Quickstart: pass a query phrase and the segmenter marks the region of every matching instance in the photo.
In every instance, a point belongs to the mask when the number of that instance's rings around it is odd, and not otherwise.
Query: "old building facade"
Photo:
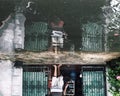
[[[118,32],[114,34],[112,32],[109,37],[108,32],[108,27],[110,22],[107,18],[108,14],[104,14],[106,18],[104,21],[105,25],[104,26],[98,21],[97,23],[93,21],[88,21],[83,24],[80,30],[77,24],[74,27],[69,20],[72,20],[72,16],[67,22],[67,14],[64,20],[67,24],[71,24],[72,29],[66,24],[66,31],[73,31],[68,33],[68,41],[65,41],[63,50],[57,53],[49,50],[51,46],[51,38],[50,34],[51,30],[49,27],[49,22],[45,22],[47,21],[42,18],[34,17],[38,10],[36,6],[36,10],[30,9],[31,8],[28,1],[26,0],[26,5],[21,6],[21,5],[15,7],[15,12],[10,14],[3,22],[0,28],[0,67],[0,96],[46,96],[49,92],[49,82],[51,78],[53,70],[53,64],[63,64],[61,71],[64,77],[68,76],[75,82],[74,87],[74,92],[75,90],[74,96],[113,96],[109,91],[109,84],[107,78],[107,69],[108,71],[107,62],[120,56],[119,49],[113,46],[118,44],[117,40],[120,38],[115,36],[120,33]],[[114,43],[109,43],[110,38],[111,34],[114,35],[112,41]],[[105,13],[108,6],[102,7]],[[77,29],[78,33],[74,33]],[[87,18],[87,14],[86,16],[83,20]],[[112,3],[115,0],[111,0]],[[19,3],[23,5],[23,2]],[[110,52],[113,51],[118,51],[116,52]],[[33,14],[28,14],[29,12]],[[34,6],[34,1],[33,4]],[[27,11],[27,15],[26,14]]]

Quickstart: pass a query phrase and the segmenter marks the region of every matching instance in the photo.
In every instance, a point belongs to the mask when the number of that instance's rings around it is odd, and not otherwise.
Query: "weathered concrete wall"
[[[15,15],[13,14],[9,15],[8,18],[4,21],[3,26],[0,27],[0,54],[5,54],[10,57],[10,58],[6,59],[1,59],[0,64],[0,96],[22,96],[22,73],[21,68],[17,68],[13,67],[13,63],[11,62],[15,60],[14,57],[15,59],[14,55],[15,55],[14,49],[17,48],[23,49],[24,47],[24,28],[25,16],[21,13],[16,13]],[[0,56],[3,57],[5,56]],[[9,59],[11,58],[12,58],[13,59]],[[11,61],[9,60],[13,60]]]
[[[12,85],[11,87],[12,83],[12,71],[13,63],[11,61],[7,60],[3,61],[4,60],[0,61],[0,96],[11,96],[11,91]]]
[[[17,13],[14,15],[15,14],[10,14],[6,20],[4,22],[2,27],[0,27],[0,34],[1,32],[0,41],[0,52],[3,53],[12,53],[14,52],[14,48],[17,48],[24,49],[24,36],[25,38],[24,33],[25,35],[24,28],[25,30],[24,25],[24,23],[26,18],[25,17],[22,13]]]
[[[0,27],[0,31],[2,36],[0,36],[0,52],[3,53],[12,53],[13,51],[14,46],[13,46],[14,32],[15,25],[14,22],[14,18],[13,20],[12,15],[9,15],[7,19],[5,20],[4,25],[1,29]]]
[[[14,67],[14,65],[11,61],[7,60],[3,61],[4,60],[0,61],[0,96],[22,96],[22,68],[18,68]]]

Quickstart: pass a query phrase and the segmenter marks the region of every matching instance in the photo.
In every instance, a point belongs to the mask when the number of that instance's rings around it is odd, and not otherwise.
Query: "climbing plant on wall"
[[[112,94],[114,96],[120,96],[120,77],[119,79],[120,75],[120,61],[118,62],[119,61],[114,61],[116,62],[111,62],[113,63],[109,64],[108,75],[108,81],[110,84],[109,90]]]

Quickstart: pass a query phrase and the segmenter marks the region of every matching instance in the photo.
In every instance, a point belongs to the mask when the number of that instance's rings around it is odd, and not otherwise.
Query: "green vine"
[[[113,95],[114,96],[120,96],[120,79],[116,78],[119,76],[120,76],[120,62],[115,61],[114,64],[112,61],[112,64],[109,64],[108,75],[108,82],[110,83],[110,87],[109,90]]]

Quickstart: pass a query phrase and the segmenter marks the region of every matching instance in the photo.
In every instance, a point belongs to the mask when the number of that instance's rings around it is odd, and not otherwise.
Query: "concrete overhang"
[[[83,65],[100,65],[98,64],[106,65],[106,62],[111,61],[113,59],[118,59],[116,58],[120,57],[120,52],[103,52],[99,53],[89,52],[73,52],[75,53],[69,52],[64,52],[56,54],[52,52],[46,51],[44,52],[20,52],[10,55],[12,54],[5,54],[1,53],[0,55],[0,59],[3,60],[19,61],[21,61],[25,64],[41,64],[39,65],[44,64],[60,64],[58,63],[64,64],[68,64]]]

